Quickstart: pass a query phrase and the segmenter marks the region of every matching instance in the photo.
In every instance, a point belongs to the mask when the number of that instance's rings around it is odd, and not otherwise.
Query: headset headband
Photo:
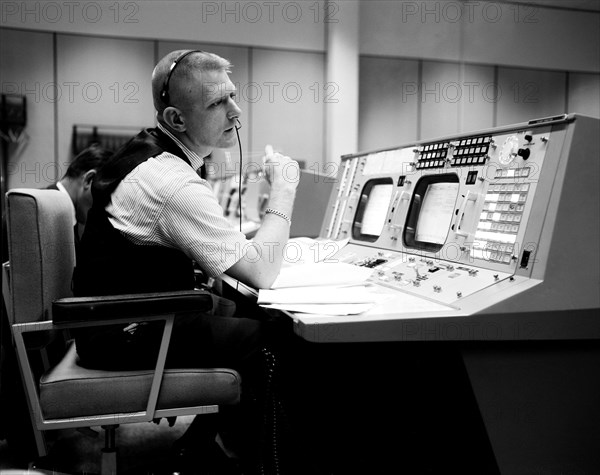
[[[168,106],[170,102],[169,93],[169,82],[172,75],[177,65],[187,56],[193,53],[202,53],[205,51],[199,50],[191,50],[183,53],[175,59],[171,65],[168,73],[165,80],[160,94],[160,98],[163,103]]]

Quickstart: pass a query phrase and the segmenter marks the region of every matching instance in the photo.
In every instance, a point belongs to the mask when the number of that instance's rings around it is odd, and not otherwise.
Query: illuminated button
[[[521,221],[521,215],[519,214],[515,214],[514,216],[514,220],[516,223],[520,223]]]
[[[471,255],[473,258],[482,259],[484,258],[483,251],[484,250],[478,249],[472,249],[471,251]]]
[[[528,177],[530,173],[530,168],[528,167],[524,167],[526,168],[522,168],[520,174],[521,177]]]

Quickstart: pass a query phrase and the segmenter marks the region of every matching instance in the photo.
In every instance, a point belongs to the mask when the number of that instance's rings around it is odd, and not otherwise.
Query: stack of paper
[[[259,291],[258,303],[263,306],[296,312],[326,315],[349,315],[363,313],[371,308],[381,301],[382,296],[374,292],[366,283],[373,270],[345,263],[318,263],[316,264],[304,264],[283,268],[280,274],[271,289],[263,289]]]
[[[274,289],[280,289],[292,287],[315,286],[323,286],[328,285],[332,286],[364,284],[372,273],[372,269],[340,262],[341,263],[335,263],[300,264],[293,266],[282,268],[279,275],[271,288]]]
[[[341,287],[334,286],[300,287],[271,290],[260,290],[259,294],[258,303],[263,306],[295,312],[328,315],[352,315],[362,313],[370,309],[383,300],[382,296],[373,292],[370,286],[363,285],[359,286]]]

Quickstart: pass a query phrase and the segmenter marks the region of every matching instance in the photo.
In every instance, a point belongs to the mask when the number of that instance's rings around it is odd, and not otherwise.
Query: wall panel
[[[58,117],[59,163],[67,163],[71,156],[72,128],[74,124],[86,124],[115,127],[135,127],[127,133],[134,134],[136,129],[154,125],[154,116],[151,91],[151,75],[154,65],[153,41],[131,40],[65,35],[59,35],[57,43],[57,83],[61,94],[58,102]]]
[[[251,137],[252,147],[249,154],[254,160],[263,156],[265,144],[272,144],[275,150],[305,162],[307,167],[319,167],[323,164],[324,146],[324,101],[336,99],[335,85],[325,84],[324,55],[319,53],[287,52],[272,50],[255,49],[252,53],[252,69],[247,99],[251,103],[252,117],[248,118],[252,121]]]
[[[325,21],[339,21],[339,4],[326,9],[324,0],[283,2],[273,1],[241,1],[235,0],[213,1],[170,0],[164,1],[104,1],[48,2],[36,0],[22,0],[11,2],[3,2],[0,24],[7,27],[90,35],[146,39],[152,40],[158,37],[164,40],[218,43],[232,45],[248,45],[320,51],[325,49]]]
[[[460,84],[461,100],[459,104],[460,110],[460,132],[476,131],[494,126],[494,103],[496,99],[496,91],[494,77],[494,68],[490,66],[470,65],[464,65],[461,69],[462,80]]]
[[[600,71],[600,13],[569,10],[566,0],[564,9],[556,9],[522,3],[504,2],[462,2],[451,0],[429,1],[368,0],[361,2],[361,39],[360,54],[451,61],[465,61],[484,64],[595,72]]]
[[[425,140],[451,134],[459,133],[459,103],[462,96],[460,87],[461,81],[459,64],[442,62],[424,61],[422,65],[421,96],[421,116],[420,125],[421,131],[420,138]]]
[[[446,21],[450,12],[444,0],[435,2],[427,1],[414,1],[408,2],[392,0],[371,0],[361,1],[360,10],[360,55],[379,55],[415,58],[429,58],[445,60],[459,60],[461,43],[460,44],[461,26],[459,21]],[[450,8],[455,7],[460,2],[451,2]]]
[[[566,103],[566,72],[506,68],[500,67],[498,71],[498,97],[496,125],[506,125],[543,117],[565,113]]]
[[[359,150],[371,150],[395,146],[417,140],[418,94],[418,61],[375,57],[361,57],[360,63],[359,124]]]
[[[0,80],[2,93],[26,95],[27,104],[27,123],[25,131],[27,135],[26,143],[17,149],[11,147],[11,154],[7,169],[7,189],[21,187],[42,188],[55,181],[56,177],[59,173],[55,164],[54,108],[55,104],[53,69],[53,34],[43,33],[0,29]]]
[[[600,117],[600,75],[596,74],[574,73],[569,73],[568,104],[568,112],[574,112],[595,117]]]
[[[473,22],[467,16],[463,16],[464,33],[464,44],[463,57],[470,61],[490,64],[509,65],[531,68],[540,68],[600,72],[600,13],[544,8],[537,6],[499,2],[473,2]]]

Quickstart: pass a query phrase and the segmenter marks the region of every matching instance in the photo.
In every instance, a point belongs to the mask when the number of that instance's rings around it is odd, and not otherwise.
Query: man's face
[[[242,112],[235,101],[236,90],[227,73],[222,71],[196,73],[195,80],[189,81],[186,92],[189,99],[188,103],[178,104],[185,122],[185,133],[197,149],[210,151],[215,148],[229,148],[236,144],[236,119]]]

